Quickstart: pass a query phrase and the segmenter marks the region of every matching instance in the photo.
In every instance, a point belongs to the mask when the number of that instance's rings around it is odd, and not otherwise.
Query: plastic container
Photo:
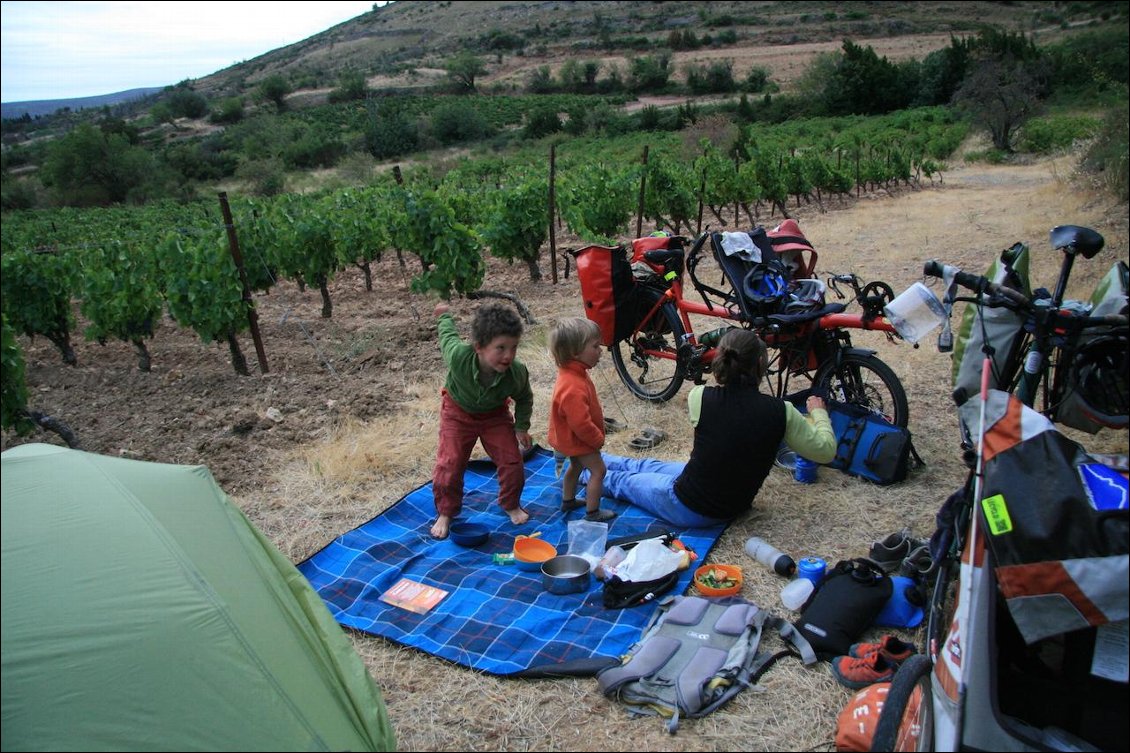
[[[748,554],[767,568],[782,576],[790,577],[796,572],[796,564],[793,559],[758,537],[750,537],[745,544],[745,550]]]
[[[796,458],[793,472],[795,480],[800,483],[809,484],[816,483],[817,479],[817,472],[818,464],[798,454]]]
[[[781,591],[780,596],[782,603],[787,609],[795,611],[800,609],[812,594],[815,588],[812,582],[806,578],[798,577],[787,584]]]
[[[737,594],[742,589],[743,576],[741,568],[735,565],[721,564],[702,565],[695,571],[694,580],[694,585],[697,591],[705,596],[721,597]],[[726,577],[735,580],[734,586],[724,588],[714,588],[703,583],[700,579],[712,571],[722,571]]]
[[[884,307],[884,315],[904,340],[915,343],[946,320],[945,310],[935,294],[921,282],[916,282]]]
[[[556,547],[541,539],[527,536],[518,536],[515,541],[513,549],[514,562],[520,569],[528,571],[540,571],[542,564],[558,554]]]
[[[486,543],[489,537],[489,530],[483,525],[475,523],[454,523],[450,526],[449,533],[451,538],[454,543],[463,547],[476,547]]]
[[[798,577],[808,580],[812,583],[814,587],[819,585],[824,578],[827,570],[827,564],[825,560],[819,557],[811,556],[799,561],[797,565],[797,573]]]

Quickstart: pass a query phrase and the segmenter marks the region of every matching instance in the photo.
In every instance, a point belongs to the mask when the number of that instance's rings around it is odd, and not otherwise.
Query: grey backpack
[[[622,664],[599,671],[597,681],[604,695],[627,705],[630,713],[637,715],[657,715],[667,719],[667,731],[675,733],[681,717],[702,717],[727,703],[732,697],[753,684],[778,659],[786,655],[798,656],[807,664],[816,663],[816,656],[808,643],[791,624],[745,600],[734,597],[708,599],[694,596],[674,596],[663,600],[640,640],[630,650]],[[787,649],[771,655],[757,651],[763,629],[767,626],[776,630],[796,651]]]

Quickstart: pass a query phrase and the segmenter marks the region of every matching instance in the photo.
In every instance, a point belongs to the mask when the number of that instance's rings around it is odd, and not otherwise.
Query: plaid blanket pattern
[[[490,461],[473,461],[466,474],[462,520],[483,523],[491,532],[488,542],[476,548],[463,548],[448,540],[437,541],[427,533],[436,513],[430,483],[420,486],[375,518],[345,534],[297,566],[342,626],[388,639],[490,674],[532,676],[589,675],[618,660],[641,635],[657,604],[615,610],[603,608],[601,582],[594,578],[587,592],[554,596],[543,589],[540,573],[492,563],[492,554],[511,552],[515,535],[537,533],[564,554],[568,547],[567,520],[583,518],[583,509],[565,515],[560,512],[560,480],[555,476],[553,454],[539,446],[527,455],[522,506],[531,513],[531,521],[516,528],[497,504],[497,475]],[[381,602],[379,596],[403,577],[451,592],[426,614],[419,614]],[[656,530],[661,533],[672,529],[640,509],[619,501],[604,499],[601,505],[619,513],[608,529],[610,539]],[[703,559],[725,528],[677,530],[680,539]],[[684,572],[672,593],[683,593],[693,577],[693,567]]]

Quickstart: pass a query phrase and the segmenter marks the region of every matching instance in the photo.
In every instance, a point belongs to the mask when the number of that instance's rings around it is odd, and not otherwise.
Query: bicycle
[[[883,332],[891,342],[898,335],[882,314],[882,307],[894,297],[886,283],[864,283],[854,275],[834,275],[827,285],[843,299],[839,284],[850,284],[863,313],[845,314],[846,304],[801,305],[797,311],[761,312],[740,290],[733,274],[727,290],[706,285],[696,274],[706,244],[710,242],[716,261],[723,266],[718,233],[706,232],[697,237],[687,253],[682,249],[688,238],[671,238],[668,247],[644,251],[639,257],[653,272],[636,285],[636,305],[640,314],[630,333],[610,344],[612,361],[621,380],[636,397],[657,403],[672,399],[684,381],[704,382],[724,327],[699,335],[690,319],[691,315],[720,319],[731,325],[754,330],[769,346],[770,360],[765,382],[777,397],[788,398],[793,378],[807,379],[812,389],[835,400],[863,406],[904,428],[910,418],[905,391],[894,371],[870,350],[853,346],[850,333],[852,329]],[[815,251],[795,260],[795,279],[815,281]],[[692,288],[703,298],[702,303],[685,298],[684,271],[688,274]]]
[[[983,338],[992,369],[990,385],[1015,394],[1026,406],[1033,407],[1054,422],[1067,417],[1063,412],[1078,405],[1089,422],[1118,429],[1127,426],[1130,363],[1126,314],[1093,316],[1089,303],[1063,300],[1075,257],[1093,258],[1105,245],[1102,236],[1092,229],[1071,225],[1053,227],[1049,243],[1064,255],[1054,292],[1038,289],[1030,297],[1015,289],[931,259],[924,266],[924,276],[940,278],[947,282],[946,302],[965,302],[978,307],[978,319],[984,327],[984,309],[1004,308],[1022,317],[1021,330],[1002,359],[996,359],[987,332]],[[953,397],[960,406],[968,396],[959,388]],[[958,286],[974,292],[972,296],[957,295]]]

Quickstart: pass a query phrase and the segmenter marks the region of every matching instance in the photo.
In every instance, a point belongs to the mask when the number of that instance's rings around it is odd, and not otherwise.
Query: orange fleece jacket
[[[603,412],[593,383],[587,372],[587,367],[579,361],[573,360],[559,368],[551,400],[548,425],[548,442],[556,450],[570,458],[598,451],[603,447],[605,439]]]

